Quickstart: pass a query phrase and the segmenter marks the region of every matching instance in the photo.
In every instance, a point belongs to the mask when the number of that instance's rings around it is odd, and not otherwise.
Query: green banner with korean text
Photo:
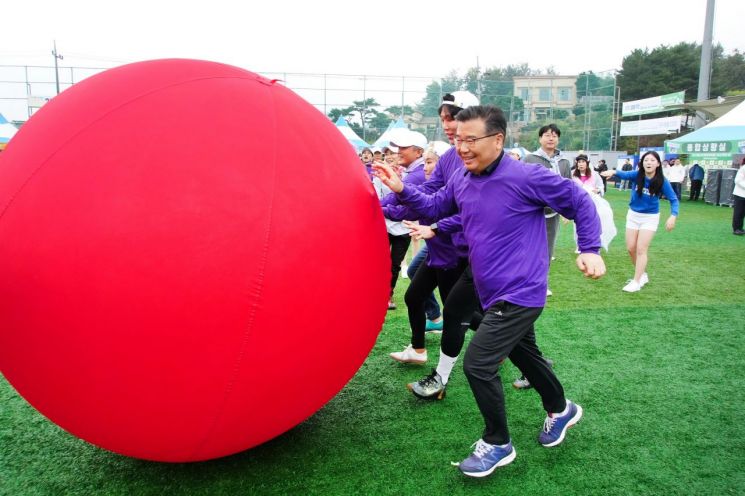
[[[730,160],[734,154],[741,153],[745,153],[745,141],[731,140],[710,140],[712,141],[690,142],[676,143],[672,141],[665,142],[665,152],[673,154],[683,154],[688,155],[695,160]]]
[[[685,100],[685,91],[682,91],[635,101],[625,102],[622,105],[622,117],[634,116],[660,112],[670,107],[683,104]]]

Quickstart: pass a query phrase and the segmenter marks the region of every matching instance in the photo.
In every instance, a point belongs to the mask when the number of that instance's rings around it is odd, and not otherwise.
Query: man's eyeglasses
[[[460,146],[465,143],[468,148],[473,147],[477,141],[486,138],[498,135],[503,133],[497,132],[483,136],[474,138],[473,137],[467,138],[460,138],[456,136],[454,139],[456,146]]]

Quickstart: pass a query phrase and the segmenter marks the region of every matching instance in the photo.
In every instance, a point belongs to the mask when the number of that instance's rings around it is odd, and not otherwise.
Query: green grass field
[[[535,390],[517,391],[510,386],[518,371],[509,363],[502,369],[511,433],[518,455],[514,463],[481,480],[468,479],[449,463],[468,456],[471,444],[480,437],[482,422],[458,361],[445,400],[440,402],[417,402],[404,385],[429,372],[429,368],[396,364],[387,355],[407,345],[410,336],[402,297],[408,281],[402,279],[395,293],[400,309],[390,312],[376,345],[354,379],[318,413],[289,432],[253,450],[210,462],[187,464],[161,464],[130,459],[100,450],[67,434],[32,409],[4,380],[0,378],[0,495],[110,495],[367,494],[451,495],[458,494],[518,495],[533,494],[745,494],[745,426],[741,412],[745,394],[745,239],[731,235],[731,209],[684,201],[675,232],[659,231],[650,249],[649,285],[637,294],[623,294],[620,289],[633,272],[623,241],[627,195],[610,189],[608,197],[614,209],[619,235],[604,256],[609,274],[598,282],[585,279],[575,268],[571,225],[562,229],[551,274],[552,297],[537,324],[537,338],[545,354],[553,359],[568,396],[583,406],[586,414],[560,447],[545,449],[535,441],[545,416]],[[439,336],[426,337],[432,367],[439,355]],[[663,201],[663,222],[670,210]]]

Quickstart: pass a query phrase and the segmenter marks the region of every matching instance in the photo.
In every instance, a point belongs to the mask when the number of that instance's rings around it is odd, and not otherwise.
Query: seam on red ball
[[[252,301],[248,314],[248,319],[239,350],[230,378],[227,382],[222,400],[217,409],[212,423],[206,432],[203,438],[197,445],[189,459],[202,459],[204,455],[200,454],[210,439],[222,419],[226,404],[234,389],[237,378],[242,367],[248,342],[252,333],[256,316],[263,290],[273,225],[273,217],[277,178],[277,139],[276,102],[274,93],[270,86],[267,90],[268,98],[271,102],[273,112],[267,113],[271,116],[272,136],[272,161],[271,193],[268,206],[268,220],[266,230],[263,234],[262,249],[259,264],[258,276],[251,291]]]
[[[0,221],[2,219],[19,194],[20,194],[36,175],[58,152],[81,134],[100,121],[112,113],[140,99],[166,89],[182,85],[205,80],[222,79],[247,79],[263,84],[256,77],[250,77],[223,76],[219,77],[205,77],[195,78],[166,85],[146,92],[132,98],[112,108],[100,116],[72,135],[47,156],[19,187],[17,191],[11,195],[7,203],[0,212]]]

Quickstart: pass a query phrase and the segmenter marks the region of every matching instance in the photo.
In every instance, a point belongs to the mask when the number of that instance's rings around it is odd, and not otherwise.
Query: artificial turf
[[[388,352],[401,350],[410,338],[402,296],[408,281],[400,281],[396,293],[399,309],[391,312],[373,350],[353,380],[327,405],[301,425],[263,445],[237,455],[202,463],[170,464],[141,461],[106,452],[69,435],[37,413],[1,378],[0,383],[0,495],[110,495],[359,494],[745,494],[745,432],[740,411],[745,397],[745,238],[731,235],[731,209],[683,201],[676,229],[671,233],[659,230],[650,248],[649,283],[640,293],[624,294],[620,289],[633,272],[623,241],[627,194],[608,188],[619,234],[605,255],[608,275],[597,282],[584,279],[574,266],[572,228],[563,227],[551,271],[551,297],[537,325],[538,342],[546,355],[554,360],[568,397],[584,406],[585,416],[560,446],[546,450],[535,441],[544,417],[536,391],[517,391],[509,385],[519,372],[508,362],[502,370],[511,435],[518,454],[516,461],[483,480],[466,478],[449,463],[468,456],[470,444],[480,437],[482,422],[458,361],[444,401],[419,402],[404,387],[430,371],[439,356],[439,337],[428,335],[429,366],[403,366],[389,359]],[[662,225],[670,210],[663,201]]]

